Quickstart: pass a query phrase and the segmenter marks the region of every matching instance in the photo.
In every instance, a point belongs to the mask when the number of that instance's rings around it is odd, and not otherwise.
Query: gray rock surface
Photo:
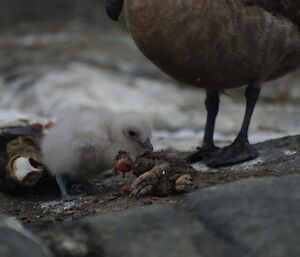
[[[182,205],[178,206],[152,206],[143,208],[133,209],[118,213],[112,213],[88,218],[76,223],[53,227],[39,233],[56,255],[60,257],[76,256],[135,257],[141,256],[148,257],[165,256],[180,257],[184,256],[227,257],[295,257],[300,256],[300,224],[299,220],[300,212],[300,175],[277,178],[249,179],[225,185],[221,185],[198,191],[187,196]]]
[[[23,228],[21,224],[14,220],[0,215],[0,257],[22,257],[26,256],[35,257],[50,257],[52,256],[49,252],[45,246],[43,246],[41,242],[30,233]]]
[[[253,179],[241,181],[223,186],[217,186],[199,191],[189,195],[185,202],[185,209],[197,215],[199,220],[208,228],[225,240],[239,246],[243,246],[246,250],[243,256],[247,256],[264,257],[268,256],[277,257],[293,257],[300,256],[300,192],[299,188],[300,182],[300,175],[277,178],[271,178]]]
[[[229,173],[238,172],[256,172],[256,173],[260,172],[266,175],[269,173],[281,175],[300,173],[300,136],[291,136],[272,140],[268,140],[264,142],[255,144],[255,148],[258,150],[259,154],[258,158],[250,161],[235,165],[231,166],[225,168],[213,169],[207,167],[202,163],[198,163],[193,165],[193,167],[202,172],[225,172]]]
[[[164,206],[153,206],[145,208],[135,209],[115,214],[102,215],[87,219],[79,223],[77,227],[73,225],[67,226],[62,229],[58,227],[51,231],[44,232],[40,235],[48,242],[50,248],[60,257],[78,256],[82,257],[86,256],[137,257],[158,257],[162,256],[171,257],[178,257],[187,256],[191,257],[202,256],[229,256],[227,257],[241,256],[242,250],[238,247],[232,249],[231,242],[226,242],[207,229],[204,225],[192,216],[187,213],[176,208]]]

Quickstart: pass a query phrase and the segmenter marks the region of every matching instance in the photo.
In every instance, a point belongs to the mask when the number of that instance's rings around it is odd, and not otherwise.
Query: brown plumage
[[[206,105],[208,114],[203,146],[195,155],[191,156],[190,161],[200,160],[204,158],[209,165],[214,167],[232,164],[254,158],[258,155],[255,149],[248,143],[248,128],[255,105],[259,96],[262,83],[282,76],[300,67],[300,0],[124,0],[125,15],[129,31],[140,50],[155,64],[166,73],[177,80],[206,89],[207,94]],[[226,89],[239,87],[249,85],[246,91],[247,107],[243,124],[239,134],[233,144],[219,151],[214,145],[213,140],[214,125],[219,103],[219,92]],[[116,20],[122,8],[123,0],[107,0],[107,10],[110,17]]]
[[[290,19],[296,23],[297,23],[298,27],[300,24],[300,4],[299,0],[282,0],[283,5],[288,17],[290,17]]]
[[[279,77],[296,68],[300,65],[300,38],[297,26],[289,19],[281,15],[276,15],[256,5],[251,6],[240,0],[221,1],[217,0],[182,0],[178,1],[170,0],[159,1],[155,0],[125,0],[125,12],[128,28],[140,50],[152,61],[165,72],[179,81],[209,89],[224,89],[242,86],[253,80],[259,80],[263,81]]]
[[[244,0],[245,3],[252,6],[256,5],[263,8],[272,13],[275,15],[279,14],[285,16],[290,19],[297,24],[300,25],[300,2],[297,0]]]

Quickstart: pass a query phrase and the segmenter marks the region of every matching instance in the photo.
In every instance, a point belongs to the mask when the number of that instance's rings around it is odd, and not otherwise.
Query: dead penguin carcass
[[[182,193],[189,192],[196,188],[193,180],[197,172],[177,154],[167,151],[163,151],[161,152],[147,152],[136,158],[132,165],[132,173],[137,177],[131,185],[130,192],[132,196],[153,195],[162,196],[166,196],[178,193]],[[123,158],[129,158],[123,153],[117,157],[115,169],[121,171],[123,167],[117,164],[124,164],[119,160]],[[128,168],[126,165],[126,172],[128,172]]]

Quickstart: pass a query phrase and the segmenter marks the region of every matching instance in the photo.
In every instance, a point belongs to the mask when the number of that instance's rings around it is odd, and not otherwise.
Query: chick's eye
[[[137,135],[136,132],[135,132],[131,130],[128,132],[130,137],[135,137]]]

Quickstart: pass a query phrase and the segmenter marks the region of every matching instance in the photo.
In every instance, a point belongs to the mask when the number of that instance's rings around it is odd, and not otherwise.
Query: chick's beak
[[[113,20],[118,21],[118,19],[122,10],[123,6],[123,4],[124,0],[106,0],[106,11],[108,16]]]
[[[146,141],[142,142],[140,142],[140,146],[145,149],[149,151],[153,151],[153,146],[150,140],[148,138]]]

